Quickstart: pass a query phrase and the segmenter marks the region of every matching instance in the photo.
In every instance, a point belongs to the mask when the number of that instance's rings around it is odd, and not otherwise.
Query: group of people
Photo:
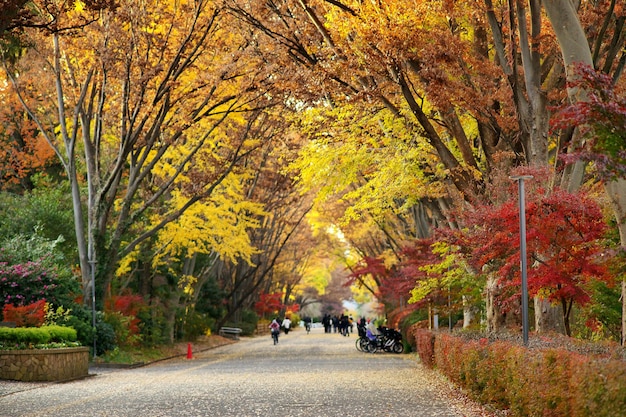
[[[274,330],[280,331],[281,328],[285,332],[283,333],[288,334],[291,328],[291,321],[289,317],[285,317],[282,321],[278,318],[274,318],[270,324],[269,328],[273,331]]]
[[[291,328],[291,321],[289,317],[285,317],[282,321],[278,318],[273,319],[269,326],[271,333],[271,335],[275,345],[278,344],[278,338],[281,328],[282,328],[285,334],[288,334]]]
[[[343,314],[340,316],[336,315],[332,317],[330,314],[326,314],[322,320],[322,324],[324,327],[326,333],[339,333],[345,336],[349,336],[353,332],[354,326],[354,318],[350,315]]]
[[[325,330],[325,333],[338,333],[346,337],[353,333],[355,324],[357,324],[357,328],[361,331],[367,327],[371,329],[373,334],[377,333],[374,323],[364,317],[360,318],[358,323],[356,323],[351,315],[344,314],[331,316],[330,314],[325,314],[322,320],[322,324]],[[284,334],[288,334],[291,329],[291,321],[289,317],[285,317],[282,321],[278,318],[273,319],[269,326],[274,343],[274,344],[278,344],[278,337],[282,328]],[[310,330],[311,322],[311,318],[307,317],[303,320],[308,333]]]

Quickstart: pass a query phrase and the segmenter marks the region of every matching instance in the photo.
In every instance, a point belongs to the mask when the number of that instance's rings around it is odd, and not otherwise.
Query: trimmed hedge
[[[510,412],[509,416],[540,416],[544,417],[569,416],[573,417],[600,416],[626,416],[626,362],[618,359],[611,359],[582,354],[558,348],[532,349],[507,341],[469,340],[446,333],[436,333],[422,329],[413,331],[420,357],[425,354],[423,361],[428,367],[430,362],[456,384],[468,390],[476,400]],[[434,351],[431,357],[426,341],[434,339]]]
[[[0,327],[0,343],[7,344],[41,344],[52,343],[73,342],[77,340],[77,332],[73,328],[54,325],[51,326],[14,328]]]
[[[70,327],[54,325],[44,326],[45,329],[47,329],[51,336],[51,342],[73,342],[77,340],[77,332],[74,328]]]
[[[413,349],[417,351],[423,364],[429,368],[434,367],[434,356],[435,334],[428,330],[415,327],[411,327],[408,332],[408,342],[412,344]]]

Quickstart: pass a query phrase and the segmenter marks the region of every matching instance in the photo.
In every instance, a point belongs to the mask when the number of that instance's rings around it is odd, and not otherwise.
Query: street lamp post
[[[513,176],[509,178],[518,181],[519,206],[520,240],[520,253],[521,275],[522,320],[523,338],[523,342],[526,347],[528,345],[529,331],[528,304],[527,261],[526,236],[525,192],[524,187],[524,180],[531,179],[534,177],[526,175],[528,176]]]

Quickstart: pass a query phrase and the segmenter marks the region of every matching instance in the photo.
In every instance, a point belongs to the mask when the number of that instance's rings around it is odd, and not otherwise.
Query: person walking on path
[[[325,333],[331,333],[332,323],[331,316],[328,314],[326,314],[323,319],[322,321],[325,331]]]
[[[285,335],[286,335],[289,333],[290,329],[291,321],[289,318],[290,317],[285,317],[285,318],[282,323]]]

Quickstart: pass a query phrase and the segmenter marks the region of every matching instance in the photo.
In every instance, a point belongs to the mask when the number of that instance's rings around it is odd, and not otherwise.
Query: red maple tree
[[[576,160],[592,161],[597,171],[604,180],[611,180],[615,178],[626,178],[626,96],[624,92],[624,85],[615,84],[611,77],[587,65],[579,64],[575,69],[577,76],[573,82],[569,83],[568,87],[585,91],[587,99],[563,106],[557,111],[551,121],[552,130],[579,127],[586,140],[586,148],[563,157],[566,163],[570,163]]]
[[[6,304],[3,309],[3,316],[5,321],[12,322],[18,327],[39,327],[43,325],[45,321],[45,310],[46,300],[42,300],[23,306],[17,306],[10,304]]]
[[[284,308],[285,306],[282,301],[284,294],[285,293],[279,292],[273,293],[261,293],[259,297],[259,301],[256,302],[254,306],[256,313],[263,317],[267,314],[276,314]]]
[[[381,257],[364,257],[353,269],[348,278],[347,285],[355,283],[366,283],[365,278],[370,277],[376,282],[377,287],[374,293],[381,302],[388,305],[406,305],[411,295],[411,291],[419,280],[428,278],[428,274],[422,267],[440,262],[439,257],[432,252],[433,239],[417,239],[407,243],[399,254],[399,260],[397,264],[388,268]],[[436,291],[425,301],[431,301],[440,294]],[[411,304],[411,309],[420,308],[423,303]]]
[[[139,312],[143,309],[148,308],[142,296],[135,294],[127,294],[123,295],[113,296],[108,301],[106,307],[106,312],[117,312],[129,319],[128,326],[129,335],[138,335],[140,332],[140,326],[141,321],[138,317]]]
[[[396,284],[410,295],[411,290],[415,287],[416,282],[427,279],[432,278],[432,273],[427,272],[423,267],[436,264],[441,261],[438,255],[433,253],[432,246],[435,239],[418,239],[404,246],[402,252],[402,262],[399,267],[399,274],[405,278]],[[435,301],[441,297],[445,289],[441,287],[434,288],[430,296],[414,304],[416,308],[421,306],[425,303]]]
[[[609,282],[611,278],[604,265],[602,240],[607,228],[599,205],[583,192],[572,193],[559,189],[549,193],[539,187],[529,194],[526,208],[528,273],[528,287],[530,296],[541,294],[553,302],[561,304],[566,334],[570,335],[570,316],[573,304],[584,305],[590,301],[588,284],[594,279]],[[499,277],[499,283],[505,290],[502,302],[505,308],[520,297],[521,288],[520,263],[519,210],[517,201],[508,201],[498,206],[484,205],[466,218],[473,226],[456,241],[464,248],[476,270],[481,270],[486,266]]]
[[[385,265],[382,258],[378,257],[364,256],[352,269],[344,285],[349,286],[355,284],[359,286],[365,286],[369,291],[375,295],[380,295],[379,292],[383,282],[390,276],[391,272]],[[376,283],[377,288],[371,287],[367,281],[368,276]]]

